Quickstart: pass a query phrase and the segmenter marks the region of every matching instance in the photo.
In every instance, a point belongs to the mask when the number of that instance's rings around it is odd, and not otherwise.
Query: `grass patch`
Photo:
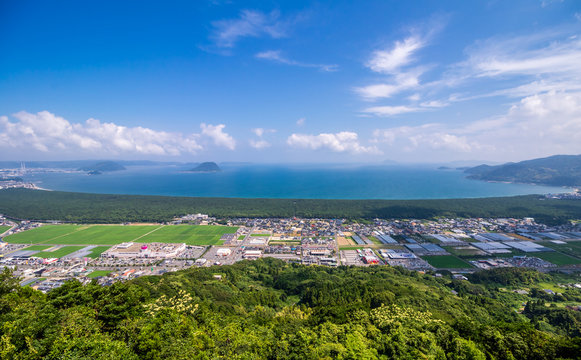
[[[542,245],[556,250],[565,254],[581,258],[581,241],[570,241],[565,244],[556,244],[549,241],[544,242],[538,242]]]
[[[35,244],[44,243],[49,241],[80,230],[86,227],[78,225],[47,225],[14,234],[3,239],[8,243],[23,244],[28,244],[26,243]]]
[[[24,251],[42,251],[52,247],[52,245],[34,245],[20,250]]]
[[[437,268],[470,268],[473,266],[468,263],[457,257],[452,255],[445,255],[443,256],[423,256],[422,259],[426,260],[429,264]]]
[[[174,243],[185,243],[188,245],[217,245],[221,243],[220,239],[224,234],[235,233],[238,228],[236,227],[221,226],[217,225],[178,225],[174,226],[165,226],[138,240],[138,242],[150,243],[151,242]]]
[[[60,258],[67,255],[79,250],[83,248],[82,246],[65,246],[53,251],[48,251],[50,252],[43,251],[38,253],[34,255],[35,257],[48,258]]]
[[[240,235],[239,237],[238,235],[238,240],[244,240],[246,236],[247,235]]]
[[[1,226],[0,227],[0,234],[1,234],[10,229],[10,226],[7,226],[3,225]]]
[[[110,248],[110,246],[97,246],[90,251],[92,252],[85,257],[94,258],[92,259],[97,258],[104,252]]]
[[[377,245],[381,245],[383,244],[377,237],[373,236],[368,236],[367,238],[375,244]]]
[[[251,234],[251,237],[268,237],[272,235],[269,234]]]
[[[106,276],[113,271],[105,270],[96,270],[87,275],[88,278],[94,278],[102,276]]]
[[[142,236],[161,227],[158,225],[144,225],[134,226],[112,225],[94,225],[79,231],[74,232],[58,238],[47,241],[44,243],[67,245],[113,245],[125,242],[135,241]]]
[[[568,255],[556,252],[543,252],[539,253],[533,253],[528,256],[534,256],[552,263],[556,265],[570,265],[581,264],[581,259],[574,258]]]

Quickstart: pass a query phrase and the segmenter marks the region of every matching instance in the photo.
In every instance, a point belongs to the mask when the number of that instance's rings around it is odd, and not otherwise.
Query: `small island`
[[[194,168],[187,171],[192,172],[218,172],[222,171],[220,167],[214,162],[203,162]]]
[[[105,172],[109,172],[125,170],[127,169],[123,166],[113,161],[104,161],[102,162],[98,162],[92,165],[85,166],[78,169],[80,171],[86,171],[90,175],[99,175]]]

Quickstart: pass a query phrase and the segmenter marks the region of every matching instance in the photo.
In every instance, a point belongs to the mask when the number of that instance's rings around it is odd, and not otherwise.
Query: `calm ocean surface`
[[[249,166],[222,166],[223,171],[218,173],[192,173],[182,172],[189,167],[168,166],[157,167],[128,167],[128,170],[91,176],[78,173],[69,174],[65,173],[33,174],[27,175],[25,179],[47,189],[76,192],[122,194],[222,197],[263,198],[311,198],[334,199],[419,199],[485,197],[564,192],[564,188],[519,184],[492,183],[466,179],[463,172],[455,170],[439,170],[427,167],[383,166],[342,167],[300,166],[247,165]]]

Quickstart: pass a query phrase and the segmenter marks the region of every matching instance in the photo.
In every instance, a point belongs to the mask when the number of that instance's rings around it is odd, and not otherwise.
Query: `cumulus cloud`
[[[270,61],[282,64],[293,66],[303,67],[310,68],[316,68],[322,71],[327,72],[332,72],[337,71],[339,65],[333,64],[316,64],[300,62],[295,60],[290,59],[282,55],[282,52],[279,50],[269,50],[263,52],[257,53],[255,56],[256,58]]]
[[[103,123],[95,119],[90,119],[83,123],[72,123],[47,111],[43,111],[35,114],[22,111],[13,115],[16,121],[12,121],[6,116],[0,117],[0,147],[6,148],[17,149],[24,151],[32,149],[42,152],[71,153],[85,153],[112,154],[179,155],[185,153],[193,154],[203,148],[199,143],[199,135],[193,134],[187,136],[177,133],[172,133],[140,127],[126,127],[111,123]]]
[[[271,146],[271,145],[268,141],[260,139],[261,140],[252,140],[252,138],[249,142],[250,146],[256,149],[263,149]]]
[[[358,134],[354,132],[345,131],[337,133],[322,133],[317,135],[299,134],[293,134],[287,138],[287,144],[292,147],[316,150],[323,149],[327,149],[336,152],[346,152],[355,154],[366,153],[373,153],[377,154],[381,152],[374,146],[367,147],[363,146],[359,143]]]
[[[290,26],[294,21],[290,19],[282,19],[279,11],[273,11],[269,13],[265,13],[253,10],[242,10],[238,18],[234,19],[228,19],[216,21],[212,23],[214,28],[211,37],[215,42],[218,47],[230,48],[235,46],[235,43],[240,39],[246,37],[260,37],[281,38],[286,37]]]
[[[263,139],[263,135],[267,134],[268,133],[274,133],[277,131],[273,129],[255,128],[251,130],[259,139],[253,139],[249,140],[249,142],[250,146],[256,149],[263,149],[271,146],[271,144],[267,141]]]
[[[212,139],[215,145],[225,147],[231,150],[234,150],[236,146],[236,142],[233,137],[223,131],[226,126],[224,124],[214,125],[202,123],[200,126],[202,130],[202,134],[207,136]]]

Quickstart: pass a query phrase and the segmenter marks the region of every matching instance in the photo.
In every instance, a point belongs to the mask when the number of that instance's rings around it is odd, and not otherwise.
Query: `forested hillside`
[[[549,224],[564,223],[571,219],[581,219],[581,201],[548,199],[537,195],[524,196],[470,199],[412,200],[333,200],[311,199],[262,199],[144,196],[136,195],[113,195],[40,191],[21,189],[0,189],[0,214],[21,219],[56,220],[86,223],[155,222],[169,221],[174,217],[192,213],[203,213],[218,217],[310,217],[363,219],[384,218],[400,218],[427,219],[437,217],[534,217],[537,221]]]
[[[482,165],[464,170],[469,174],[469,178],[490,181],[502,181],[509,182],[530,183],[557,186],[581,186],[581,155],[556,155],[551,157],[528,160],[515,163],[508,163],[496,166]]]
[[[346,267],[334,268],[294,265],[271,259],[246,261],[230,266],[192,269],[157,277],[147,277],[106,287],[95,284],[84,286],[72,281],[46,295],[29,288],[19,288],[8,272],[3,273],[0,285],[0,359],[347,359],[541,359],[578,358],[581,354],[581,314],[558,304],[581,301],[581,289],[563,289],[561,295],[549,295],[537,289],[554,280],[553,276],[522,269],[502,269],[472,276],[472,282],[439,278],[398,268],[380,267]],[[531,289],[530,295],[517,295],[510,287]],[[516,313],[513,304],[527,303],[523,314]]]

